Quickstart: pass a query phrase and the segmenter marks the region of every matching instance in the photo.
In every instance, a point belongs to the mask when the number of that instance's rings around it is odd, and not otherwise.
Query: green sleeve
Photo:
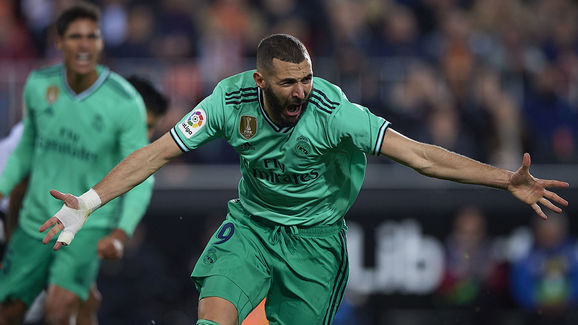
[[[204,99],[190,112],[183,117],[170,131],[173,138],[179,147],[185,152],[195,149],[208,142],[216,138],[223,136],[225,125],[224,102],[223,104],[224,93],[221,82],[214,90],[213,93]]]
[[[337,145],[341,143],[347,143],[367,154],[375,155],[379,155],[381,145],[385,131],[390,123],[384,119],[373,114],[367,108],[360,105],[344,101],[332,116],[329,127],[327,128],[328,136],[331,142]]]
[[[124,110],[125,114],[119,129],[119,138],[120,152],[123,159],[134,151],[148,144],[146,125],[146,110],[141,97],[137,93],[136,96],[131,98],[127,103],[126,107]]]
[[[7,161],[3,172],[0,178],[0,193],[7,196],[17,184],[29,174],[33,159],[35,137],[36,133],[34,120],[35,114],[31,97],[31,82],[29,77],[25,86],[23,98],[25,103],[24,112],[22,136],[17,146],[11,154]]]
[[[148,207],[152,193],[154,182],[154,176],[152,176],[134,188],[124,196],[122,214],[117,227],[125,232],[130,237],[133,233],[136,227],[144,215]],[[132,196],[127,194],[132,193]]]
[[[121,128],[119,137],[121,152],[123,158],[131,153],[147,144],[146,123],[146,114],[144,105],[140,96],[136,96],[127,109],[127,115]],[[144,215],[148,206],[152,193],[153,185],[153,179],[150,177],[142,183],[123,195],[121,213],[117,228],[121,229],[130,237],[134,230]]]

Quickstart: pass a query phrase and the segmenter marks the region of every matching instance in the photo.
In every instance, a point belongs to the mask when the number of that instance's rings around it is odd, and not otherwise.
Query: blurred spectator
[[[153,56],[153,52],[150,50],[152,45],[150,41],[151,37],[154,33],[155,27],[155,22],[153,10],[150,6],[140,4],[130,7],[127,13],[126,30],[126,38],[124,38],[122,42],[113,45],[109,51],[110,54],[115,57],[130,58],[149,58]]]
[[[23,59],[35,57],[35,51],[30,40],[29,32],[27,28],[17,16],[17,10],[11,1],[0,1],[0,59]]]
[[[447,81],[450,90],[456,100],[459,107],[462,107],[465,100],[466,100],[468,87],[476,62],[471,43],[472,32],[470,20],[468,18],[468,13],[460,10],[453,10],[447,13],[440,36],[439,44],[440,48],[439,58],[443,76]]]
[[[395,57],[418,57],[423,56],[423,52],[419,38],[417,22],[413,12],[409,8],[402,6],[392,6],[386,13],[378,29],[378,37],[372,48],[371,54],[376,56]]]
[[[113,47],[117,46],[124,41],[127,35],[127,19],[126,4],[127,0],[102,0],[102,26],[103,38],[107,47]]]
[[[353,48],[367,55],[371,40],[372,33],[365,21],[366,18],[365,3],[360,1],[346,0],[334,1],[328,0],[324,0],[324,9],[328,15],[331,29],[331,33],[326,36],[332,40],[331,47],[321,54],[326,55],[336,55],[338,51],[348,50]]]
[[[183,0],[167,0],[165,1],[159,1],[160,9],[157,17],[157,31],[159,35],[159,40],[155,39],[153,49],[157,57],[170,60],[178,60],[184,58],[189,58],[197,54],[197,40],[199,36],[194,20],[195,6],[195,1]]]
[[[30,36],[38,54],[42,54],[45,52],[48,28],[55,19],[54,0],[21,0],[21,9],[24,17],[25,17],[28,28],[30,32]],[[3,1],[6,3],[9,1]]]
[[[465,129],[460,120],[456,108],[450,104],[433,107],[429,112],[427,116],[427,120],[423,123],[417,135],[417,140],[426,142],[445,147],[452,151],[481,160],[487,161],[487,157],[483,156],[479,150],[481,146],[479,140],[469,132],[470,130]]]
[[[568,312],[576,308],[578,301],[578,252],[575,238],[568,234],[568,217],[564,214],[557,214],[547,212],[548,220],[543,220],[534,216],[533,229],[534,233],[533,244],[529,251],[521,258],[513,263],[511,277],[512,293],[517,304],[527,310],[527,324],[546,324],[550,325],[563,324],[570,324],[568,317]]]
[[[486,221],[483,212],[477,206],[463,206],[456,214],[452,231],[446,243],[446,266],[443,279],[438,291],[438,295],[442,304],[447,307],[452,307],[451,314],[459,314],[460,318],[464,318],[466,324],[495,324],[491,317],[493,313],[488,310],[499,305],[506,291],[506,276],[503,268],[492,256],[490,244],[486,235]]]
[[[562,163],[574,162],[578,161],[578,107],[571,105],[561,93],[561,75],[559,70],[551,64],[546,64],[538,74],[533,75],[532,84],[525,92],[524,105],[524,110],[532,146],[533,158],[535,162],[546,162],[550,161]]]
[[[390,100],[389,111],[386,116],[392,121],[397,129],[402,130],[410,136],[416,137],[421,130],[423,123],[434,109],[441,105],[448,105],[452,99],[449,96],[449,91],[444,83],[437,80],[436,71],[432,66],[420,63],[414,63],[408,67],[406,78],[394,84],[388,96]]]
[[[247,43],[254,44],[261,38],[257,36],[263,33],[258,29],[261,24],[260,17],[256,16],[246,0],[218,0],[207,4],[204,11],[202,35],[199,39],[200,66],[210,89],[218,81],[224,77],[241,72],[245,65]]]
[[[502,88],[500,77],[494,70],[487,68],[477,68],[472,85],[472,89],[462,113],[468,129],[475,131],[477,146],[484,154],[480,158],[507,169],[516,169],[519,162],[519,158],[522,154],[522,127],[520,109],[512,97]]]
[[[311,55],[315,56],[320,48],[324,47],[329,33],[327,26],[328,22],[326,13],[323,9],[322,0],[310,0],[306,1],[292,0],[258,0],[256,4],[261,12],[255,13],[261,15],[264,24],[263,29],[276,33],[288,33],[293,35],[302,40],[307,47],[312,49]],[[250,45],[249,49],[254,48]]]
[[[366,9],[367,2],[347,0],[337,1],[323,0],[324,10],[327,14],[329,23],[329,32],[326,36],[325,47],[320,49],[319,55],[326,57],[331,61],[330,65],[339,67],[339,69],[334,69],[328,70],[335,76],[329,75],[324,75],[324,77],[332,81],[339,81],[340,86],[347,93],[350,100],[360,102],[361,100],[361,80],[371,63],[367,61],[372,41],[372,35],[370,27],[365,21],[368,17]],[[315,62],[322,62],[318,60]]]

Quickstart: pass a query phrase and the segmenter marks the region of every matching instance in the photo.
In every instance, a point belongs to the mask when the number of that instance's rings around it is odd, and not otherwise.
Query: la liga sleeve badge
[[[203,128],[207,122],[207,116],[205,111],[201,108],[196,108],[179,124],[178,128],[186,138],[190,138]]]

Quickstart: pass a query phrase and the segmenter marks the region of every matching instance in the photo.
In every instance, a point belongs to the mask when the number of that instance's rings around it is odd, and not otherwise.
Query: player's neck
[[[69,70],[67,70],[66,75],[67,83],[71,90],[78,94],[84,91],[94,84],[98,78],[98,74],[97,69],[85,74],[79,74]]]
[[[267,116],[277,127],[281,127],[282,123],[276,118],[276,114],[273,114],[271,110],[270,105],[267,99],[267,95],[266,97],[262,90],[260,93],[261,99],[263,106],[263,110],[264,112]]]
[[[280,125],[279,121],[276,120],[274,114],[271,113],[269,106],[264,98],[263,101],[263,109],[268,118],[276,125],[278,126]]]

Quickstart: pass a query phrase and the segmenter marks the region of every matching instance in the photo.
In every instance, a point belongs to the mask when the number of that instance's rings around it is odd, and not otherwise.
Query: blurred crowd
[[[514,229],[507,240],[499,240],[490,222],[499,219],[489,215],[482,206],[465,204],[457,208],[452,216],[453,222],[447,225],[452,229],[440,240],[443,244],[443,270],[427,305],[434,310],[419,314],[419,307],[412,310],[417,315],[413,318],[404,313],[401,320],[396,321],[391,312],[405,303],[395,301],[372,307],[368,303],[369,299],[350,286],[337,315],[335,324],[456,324],[479,325],[495,324],[544,325],[565,325],[576,324],[578,320],[576,309],[578,305],[578,242],[576,236],[570,233],[570,222],[567,215],[547,212],[547,222],[532,214],[528,219],[529,225]],[[399,300],[403,299],[403,294],[395,296]],[[507,315],[512,309],[518,312]],[[387,310],[383,312],[383,306],[388,306]],[[405,304],[410,305],[411,300],[407,300]]]
[[[518,235],[507,260],[502,259],[507,253],[496,249],[498,245],[491,245],[487,227],[487,219],[482,209],[474,206],[465,206],[456,212],[453,229],[446,241],[446,266],[443,278],[438,290],[441,304],[445,306],[461,307],[463,317],[468,324],[487,324],[498,323],[495,313],[487,312],[507,306],[509,300],[525,312],[525,324],[570,324],[576,321],[576,314],[568,314],[578,304],[578,249],[576,238],[569,233],[569,223],[566,215],[548,212],[548,222],[534,216],[530,222],[530,231],[524,236]]]
[[[148,0],[97,0],[103,15],[102,25],[106,48],[104,62],[122,73],[137,69],[147,72],[168,91],[175,108],[166,120],[165,131],[205,96],[221,78],[254,67],[252,58],[259,40],[270,33],[283,32],[292,34],[304,41],[312,55],[315,73],[340,85],[351,100],[366,106],[393,122],[394,128],[411,137],[441,145],[463,154],[508,168],[518,167],[522,151],[529,151],[536,163],[577,163],[578,156],[578,4],[571,0],[232,0]],[[9,67],[6,63],[26,59],[50,60],[56,56],[50,25],[56,14],[74,0],[5,0],[0,3],[0,61],[3,68]],[[234,153],[219,143],[192,157],[184,158],[196,162],[228,163],[237,161]]]

